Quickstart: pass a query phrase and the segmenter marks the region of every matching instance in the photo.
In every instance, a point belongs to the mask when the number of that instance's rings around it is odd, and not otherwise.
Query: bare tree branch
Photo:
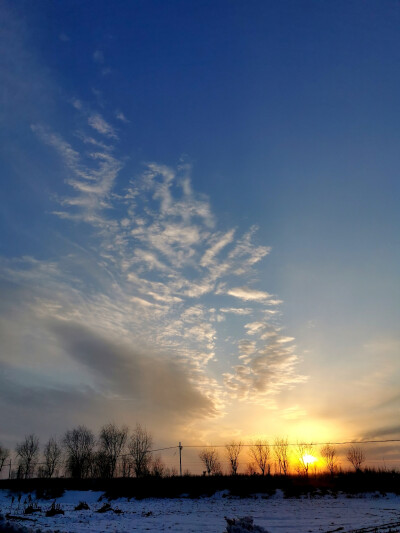
[[[235,442],[233,441],[229,444],[225,445],[226,452],[230,463],[231,475],[236,475],[237,473],[238,468],[239,464],[239,457],[242,447],[242,443],[240,442]]]
[[[289,445],[287,438],[276,438],[274,442],[274,453],[277,465],[277,470],[280,474],[287,475],[289,467],[288,450]]]
[[[357,473],[361,470],[361,466],[364,461],[365,463],[365,455],[361,447],[359,447],[352,446],[348,449],[347,454],[347,460],[351,463],[354,468]]]
[[[62,452],[62,448],[54,437],[51,437],[44,447],[44,451],[45,471],[45,477],[51,478],[54,474],[56,470],[60,463]]]
[[[249,449],[249,453],[260,472],[263,476],[270,473],[270,466],[269,462],[270,454],[270,448],[268,442],[262,442],[261,440],[257,440]]]
[[[110,423],[103,426],[100,431],[99,438],[99,445],[100,451],[105,462],[101,477],[112,478],[115,476],[117,461],[119,456],[122,452],[127,441],[129,431],[127,426],[123,426],[119,429],[114,423]]]
[[[151,434],[139,424],[137,424],[130,439],[128,447],[133,460],[133,464],[136,477],[142,477],[148,474],[150,469],[151,457],[150,451],[152,446],[153,440]]]
[[[331,475],[335,473],[338,467],[338,459],[337,455],[336,448],[330,444],[326,444],[321,448],[320,453],[322,458],[323,458],[327,468]]]
[[[87,477],[90,475],[93,463],[95,440],[93,432],[84,426],[78,426],[77,428],[67,431],[64,437],[63,442],[67,455],[67,469],[72,477],[80,479]]]
[[[203,463],[206,469],[208,475],[215,475],[221,473],[221,466],[217,450],[214,448],[206,448],[201,450],[199,454],[199,458]]]
[[[19,458],[19,474],[26,479],[33,476],[35,464],[38,455],[39,449],[39,440],[37,436],[33,434],[29,434],[31,435],[26,436],[23,442],[16,444],[16,453]]]

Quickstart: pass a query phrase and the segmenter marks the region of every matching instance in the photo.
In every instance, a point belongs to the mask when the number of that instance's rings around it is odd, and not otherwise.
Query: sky
[[[400,8],[397,1],[251,1],[225,0],[42,1],[4,0],[0,6],[0,167],[0,407],[2,415],[0,441],[11,447],[30,431],[44,438],[83,423],[94,429],[111,420],[132,426],[139,421],[152,431],[157,443],[213,444],[279,436],[316,442],[400,438],[399,231]],[[399,444],[375,448],[374,457],[400,461]]]

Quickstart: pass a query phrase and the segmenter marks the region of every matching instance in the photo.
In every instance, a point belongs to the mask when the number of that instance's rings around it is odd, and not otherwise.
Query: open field
[[[19,507],[16,499],[11,507],[11,494],[4,488],[0,492],[0,512],[4,515],[9,513],[16,518],[9,521],[13,524],[26,527],[28,531],[71,533],[88,533],[146,531],[152,532],[171,531],[182,533],[222,533],[225,529],[225,516],[232,518],[247,516],[253,517],[255,524],[261,526],[271,533],[287,533],[347,532],[360,530],[364,532],[400,532],[400,496],[391,494],[384,495],[376,493],[350,496],[345,494],[292,498],[285,498],[283,493],[279,490],[272,496],[256,495],[248,499],[229,495],[228,491],[219,492],[210,497],[196,498],[160,498],[134,499],[120,498],[107,502],[102,491],[67,491],[56,500],[64,514],[46,517],[46,511],[51,507],[52,501],[40,499],[35,500],[35,495],[31,493],[31,499],[42,510],[28,515],[24,515],[24,500],[28,504],[28,494],[23,494]],[[75,507],[82,501],[88,503],[89,509],[76,511]],[[101,513],[97,512],[105,505],[109,503],[111,509]],[[31,519],[18,521],[17,517]]]

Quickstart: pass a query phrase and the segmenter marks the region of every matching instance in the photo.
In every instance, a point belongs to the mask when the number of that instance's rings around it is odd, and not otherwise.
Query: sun
[[[302,456],[302,461],[305,465],[309,465],[312,464],[317,461],[317,458],[309,454],[306,454]]]

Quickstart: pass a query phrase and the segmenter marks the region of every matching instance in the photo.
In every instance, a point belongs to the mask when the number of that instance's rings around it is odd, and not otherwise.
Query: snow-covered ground
[[[327,496],[318,498],[286,499],[279,493],[267,499],[260,497],[238,499],[222,493],[209,498],[193,499],[186,498],[133,500],[119,499],[110,502],[112,509],[123,511],[118,514],[112,511],[101,513],[96,512],[107,500],[98,501],[102,493],[98,492],[68,491],[57,502],[66,514],[47,518],[44,513],[50,506],[52,502],[39,500],[37,505],[42,508],[42,512],[28,516],[36,522],[20,522],[12,520],[15,525],[29,527],[31,531],[70,533],[106,532],[118,533],[138,531],[143,532],[154,532],[169,531],[178,533],[223,533],[226,527],[225,516],[232,518],[250,516],[254,518],[254,524],[261,526],[271,533],[307,533],[337,531],[346,532],[356,529],[396,522],[400,522],[400,496],[390,495],[385,496],[369,495],[350,498],[340,494],[337,498]],[[22,496],[19,511],[17,501],[11,506],[11,497],[7,490],[0,490],[0,514],[23,515],[23,502],[26,496]],[[80,500],[88,503],[90,510],[74,511]]]

